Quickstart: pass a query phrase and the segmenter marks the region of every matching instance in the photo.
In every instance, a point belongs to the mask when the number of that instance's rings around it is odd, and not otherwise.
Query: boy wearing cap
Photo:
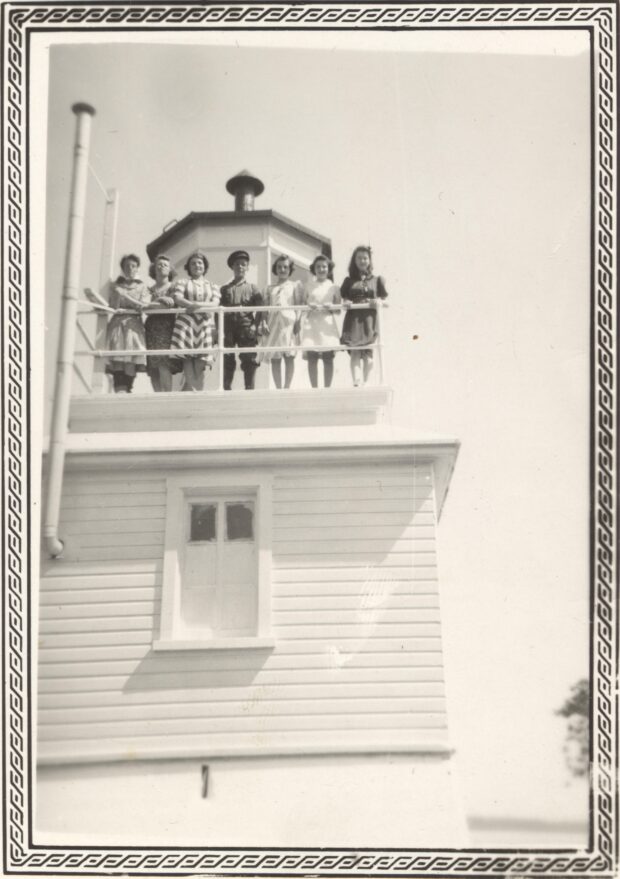
[[[250,261],[248,251],[238,250],[230,254],[227,261],[228,266],[233,270],[234,278],[230,283],[222,286],[220,304],[229,307],[263,305],[263,298],[257,287],[245,280]],[[228,313],[224,315],[224,347],[256,347],[262,317],[260,313],[245,311],[237,313]],[[258,366],[257,353],[243,352],[239,356],[244,378],[245,389],[253,389],[256,370]],[[236,369],[236,354],[227,352],[224,356],[224,390],[230,390]]]

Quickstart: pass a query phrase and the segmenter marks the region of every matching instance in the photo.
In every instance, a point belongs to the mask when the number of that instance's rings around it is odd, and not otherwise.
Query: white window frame
[[[272,548],[272,476],[238,471],[232,472],[223,471],[216,474],[192,473],[166,479],[167,495],[160,630],[158,638],[152,643],[155,651],[178,650],[250,649],[275,647],[275,640],[271,635],[271,570]],[[188,536],[187,511],[189,503],[206,503],[224,501],[229,490],[231,502],[243,494],[253,498],[255,506],[254,521],[254,538],[257,550],[257,630],[255,635],[216,637],[205,634],[204,638],[185,639],[175,634],[175,622],[179,614],[181,594],[181,576],[184,548]]]

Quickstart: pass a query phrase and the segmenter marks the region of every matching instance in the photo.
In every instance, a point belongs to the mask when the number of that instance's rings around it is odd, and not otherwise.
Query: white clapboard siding
[[[154,675],[156,684],[161,683],[163,674],[178,674],[200,675],[239,670],[254,671],[253,686],[272,684],[283,686],[303,680],[310,683],[373,680],[424,681],[427,675],[442,674],[441,650],[433,649],[426,640],[423,648],[416,651],[398,649],[390,642],[391,650],[373,651],[353,648],[349,650],[332,648],[315,652],[279,652],[272,655],[268,664],[258,671],[252,658],[240,651],[227,654],[214,653],[207,662],[187,661],[183,664],[183,657],[170,655],[166,662],[142,662],[139,680],[128,682],[125,693],[135,684],[142,686],[149,675]],[[79,655],[75,651],[69,658],[70,674],[59,674],[58,663],[54,664],[59,655],[43,641],[41,658],[45,666],[45,676],[40,680],[57,681],[62,689],[63,679],[78,678],[86,681],[94,677],[88,664],[78,663]],[[143,645],[133,645],[144,650],[137,658],[147,659],[151,651]],[[106,665],[107,669],[115,674],[121,672],[116,662]]]
[[[401,581],[383,582],[372,581],[362,584],[335,581],[331,586],[318,583],[275,583],[272,595],[272,611],[312,608],[317,609],[343,608],[342,609],[388,607],[392,609],[401,609],[409,607],[436,607],[439,601],[438,587],[436,582],[421,581],[410,583]]]
[[[90,616],[86,617],[51,619],[40,618],[39,631],[42,636],[62,635],[68,633],[88,633],[145,631],[154,632],[154,618],[151,614],[147,616],[111,617],[96,617]]]
[[[39,728],[39,740],[43,742],[48,740],[106,738],[142,735],[166,737],[170,735],[204,735],[220,732],[234,736],[236,732],[269,731],[298,731],[301,735],[305,730],[360,729],[360,721],[364,728],[382,728],[387,725],[391,728],[441,728],[445,726],[445,713],[415,712],[405,709],[402,713],[392,712],[388,715],[367,711],[361,714],[344,713],[336,715],[328,715],[312,711],[303,715],[289,713],[279,716],[263,716],[259,718],[248,716],[247,712],[224,718],[184,718],[170,717],[170,712],[158,720],[120,721],[111,721],[103,723],[81,723],[49,725]],[[342,703],[342,711],[346,712],[346,705]]]
[[[120,497],[111,491],[107,493],[100,493],[94,496],[82,495],[69,496],[64,498],[63,503],[62,520],[74,521],[80,509],[92,509],[99,510],[105,508],[118,507]],[[145,509],[152,507],[164,507],[166,500],[165,489],[155,493],[143,493],[137,490],[134,494],[122,494],[123,503],[131,507]]]
[[[239,716],[265,718],[294,716],[339,715],[344,713],[348,716],[375,713],[390,714],[406,712],[413,715],[445,712],[445,698],[439,697],[393,694],[382,694],[361,698],[340,694],[328,695],[323,698],[297,698],[293,695],[281,693],[280,698],[265,699],[261,695],[251,696],[243,700],[235,699],[211,699],[207,702],[175,703],[175,721],[186,721],[190,724],[200,719],[235,719]],[[116,722],[120,724],[125,722],[138,723],[143,720],[157,722],[161,720],[161,705],[157,703],[149,705],[130,705],[80,708],[65,708],[54,710],[40,708],[38,717],[41,728],[49,729],[50,737],[60,738],[63,729],[68,723],[73,727],[84,727],[89,724]]]
[[[123,534],[157,532],[162,535],[165,529],[165,520],[161,518],[150,519],[146,518],[125,519],[121,520],[115,519],[79,519],[71,522],[69,526],[72,534],[79,535],[96,535],[103,534],[119,536]],[[64,527],[67,520],[63,520],[60,527]]]
[[[433,473],[427,464],[414,468],[393,464],[376,467],[347,465],[308,469],[283,469],[273,475],[271,613],[275,649],[264,651],[152,651],[152,641],[159,636],[166,512],[166,475],[146,470],[130,475],[73,473],[64,486],[60,529],[66,547],[61,561],[44,563],[39,612],[39,748],[41,756],[74,758],[129,747],[133,756],[172,749],[179,755],[197,748],[222,752],[273,746],[300,750],[333,746],[388,748],[444,741],[446,723],[437,570]]]
[[[40,650],[58,650],[68,647],[72,648],[81,647],[100,647],[113,648],[118,646],[121,650],[125,648],[141,647],[147,651],[151,649],[153,637],[153,630],[151,626],[140,630],[100,631],[52,633],[39,636],[38,643]],[[41,661],[46,661],[46,653],[39,657]]]
[[[105,563],[122,561],[126,559],[130,562],[143,561],[161,561],[162,555],[162,549],[158,546],[105,546],[83,547],[77,538],[69,547],[68,543],[64,552],[66,559],[73,558],[77,561],[87,563],[97,562],[101,567]]]
[[[274,540],[273,551],[279,555],[297,555],[304,554],[313,558],[326,555],[347,555],[370,556],[380,553],[385,555],[389,554],[405,553],[421,557],[426,556],[427,563],[434,559],[434,541],[417,541],[410,539],[399,538],[395,540],[384,537],[348,538],[340,537],[332,531],[330,537],[316,538],[279,539],[277,535]]]
[[[143,707],[151,712],[161,712],[160,703],[151,693],[135,690],[122,695],[111,692],[105,693],[66,693],[62,696],[41,694],[38,700],[38,710],[49,712],[45,716],[51,721],[63,720],[57,713],[69,708],[79,709],[82,713],[94,707],[105,720],[108,708],[123,708],[138,712]],[[245,701],[277,701],[286,702],[290,699],[308,699],[325,698],[326,692],[324,683],[315,683],[252,687],[248,688]],[[330,685],[327,696],[334,699],[364,699],[402,697],[402,684],[398,681],[388,681],[380,683],[343,682]],[[410,698],[443,697],[443,682],[439,676],[436,681],[412,682]],[[205,704],[204,695],[197,690],[177,690],[175,705],[179,712],[196,703]],[[239,702],[239,690],[235,687],[221,687],[209,695],[209,702]]]
[[[311,625],[313,629],[319,629],[323,625],[331,626],[344,624],[351,625],[361,624],[365,625],[369,624],[376,625],[383,623],[405,626],[410,623],[415,625],[421,622],[439,623],[439,610],[423,608],[385,609],[379,606],[371,606],[352,609],[306,610],[298,609],[291,611],[274,611],[273,620],[277,627],[297,627]]]
[[[159,611],[160,601],[151,600],[149,601],[134,601],[128,602],[108,601],[104,603],[96,603],[92,602],[80,604],[74,602],[67,604],[53,604],[41,606],[40,617],[41,621],[67,620],[86,617],[97,619],[101,617],[132,616],[148,616],[152,617],[154,613]]]
[[[136,506],[132,497],[131,504],[121,508],[111,505],[98,507],[94,506],[64,511],[59,526],[60,530],[71,533],[71,527],[72,522],[89,521],[114,520],[121,519],[128,522],[132,520],[157,519],[161,520],[165,506],[164,502],[149,506]]]
[[[293,527],[290,522],[290,516],[275,524],[273,537],[276,542],[287,541],[322,541],[329,539],[342,541],[351,540],[361,540],[386,539],[393,542],[396,528],[393,523],[385,524],[377,523],[367,520],[364,524],[352,525],[329,525],[322,522],[318,524],[314,520],[312,525]],[[401,525],[398,540],[434,543],[433,526],[425,526]]]
[[[48,659],[40,667],[40,678],[62,678],[74,676],[91,678],[100,675],[139,675],[134,684],[146,685],[146,681],[149,675],[154,675],[157,680],[170,673],[183,673],[218,677],[229,674],[228,670],[215,670],[207,663],[201,663],[180,655],[171,654],[169,658],[154,657],[145,652],[143,657],[132,659],[121,657],[100,662],[96,661],[76,661],[76,657],[66,662],[58,662]],[[330,642],[322,641],[323,649],[335,651],[332,656],[335,670],[341,665],[346,668],[355,664],[349,658],[362,651],[370,651],[364,632],[357,638],[341,638],[342,649],[334,648]],[[409,643],[398,638],[382,639],[379,643],[385,647],[385,652],[394,652],[400,649],[415,653],[412,647],[417,646],[420,653],[439,652],[439,637],[425,637]],[[271,675],[275,675],[275,681],[289,679],[284,672],[276,671],[272,672],[267,662],[263,668],[256,660],[252,669],[246,670],[252,672],[254,681],[266,679],[273,683]],[[286,639],[282,638],[283,649],[287,644]],[[245,670],[232,669],[234,673]],[[305,638],[303,642],[312,641]],[[411,663],[415,664],[412,656]]]
[[[330,552],[311,551],[305,545],[297,544],[296,547],[286,547],[292,551],[280,552],[280,557],[286,566],[294,566],[300,569],[313,569],[317,564],[326,566],[343,567],[381,567],[382,561],[388,566],[395,565],[409,567],[436,568],[437,562],[435,554],[428,552],[414,552],[405,550],[401,551],[397,549],[392,552],[364,551],[363,544],[355,550],[350,547],[348,551]]]
[[[169,673],[208,674],[234,670],[253,671],[256,682],[261,682],[266,675],[276,675],[268,681],[278,683],[280,671],[301,672],[304,668],[313,669],[323,668],[333,681],[346,672],[354,672],[359,668],[398,668],[406,678],[406,668],[423,667],[440,663],[441,653],[437,639],[384,639],[367,644],[361,637],[358,643],[354,641],[337,647],[328,641],[281,642],[281,647],[269,657],[269,661],[259,665],[254,657],[246,652],[221,652],[194,654],[188,651],[170,652],[156,656],[143,645],[135,645],[143,651],[130,660],[127,654],[109,656],[105,662],[89,662],[77,661],[80,654],[76,651],[68,660],[58,661],[49,642],[43,645],[44,651],[41,677],[91,677],[97,674],[131,674],[140,666],[142,675],[127,686],[140,685],[149,674],[157,676]]]
[[[153,601],[160,598],[161,587],[128,587],[126,588],[92,589],[88,590],[88,599],[94,603],[100,602],[108,604],[112,603],[121,605],[127,602]],[[40,596],[40,606],[55,605],[60,605],[64,606],[72,604],[83,605],[84,597],[80,589],[60,590],[46,588]]]
[[[256,672],[257,678],[266,673],[281,671],[296,671],[308,668],[325,668],[330,681],[337,682],[345,671],[361,667],[395,667],[426,668],[433,651],[425,641],[426,650],[417,652],[415,664],[400,651],[391,653],[387,651],[369,652],[339,650],[332,653],[325,652],[313,654],[286,653],[287,644],[283,642],[281,651],[271,656],[267,671],[263,669]],[[117,664],[148,659],[150,652],[150,642],[143,643],[135,642],[133,632],[131,643],[98,643],[58,644],[56,639],[41,639],[39,645],[40,659],[43,665],[43,676],[62,676],[68,672],[66,667],[59,669],[58,665],[65,665],[77,676],[87,676],[92,673],[89,663],[108,663],[107,667],[121,670]],[[143,665],[143,674],[176,671],[201,672],[227,671],[236,669],[256,671],[256,662],[240,651],[230,655],[217,653],[200,662],[185,658],[182,653],[176,654],[170,653],[165,662],[158,659],[156,667],[149,658],[149,666]]]
[[[140,474],[132,473],[131,477],[125,480],[115,477],[109,480],[95,479],[87,475],[71,476],[67,479],[63,487],[63,500],[74,497],[85,496],[96,499],[103,495],[130,495],[150,493],[161,494],[165,492],[164,482],[161,478],[153,479],[148,477],[140,478]]]
[[[160,587],[162,582],[161,574],[153,572],[140,572],[128,574],[118,573],[101,573],[66,575],[67,568],[63,567],[61,575],[55,576],[51,573],[44,577],[41,582],[41,592],[45,593],[57,591],[76,591],[80,593],[85,590],[108,590],[112,589],[119,590],[135,588]]]
[[[304,531],[312,531],[316,529],[336,528],[341,529],[357,529],[361,527],[390,527],[394,525],[400,525],[404,528],[413,528],[416,534],[430,538],[434,537],[435,531],[433,524],[421,525],[418,521],[411,523],[411,509],[393,512],[383,511],[379,517],[365,512],[348,512],[344,518],[342,512],[338,513],[324,512],[318,521],[316,512],[309,512],[305,508],[296,512],[274,514],[274,530],[285,531],[289,529],[304,529]],[[418,512],[433,512],[430,502],[427,508],[418,510]]]
[[[416,506],[416,501],[409,496],[403,496],[395,498],[386,498],[381,495],[374,497],[351,499],[341,496],[331,496],[329,500],[324,499],[311,500],[306,497],[295,500],[276,500],[274,504],[274,515],[276,520],[280,517],[292,514],[298,515],[319,514],[319,518],[326,513],[331,514],[356,514],[360,513],[377,518],[375,514],[386,513],[405,512],[411,514],[412,508]],[[420,513],[431,512],[430,506],[428,510],[422,509]]]
[[[412,493],[407,487],[391,486],[381,491],[372,486],[352,486],[348,489],[336,490],[329,488],[308,488],[301,494],[295,489],[284,489],[278,493],[278,504],[295,502],[298,510],[305,507],[306,503],[321,503],[329,509],[332,502],[337,503],[344,501],[357,505],[357,509],[365,510],[367,501],[371,504],[381,501],[387,506],[391,506],[391,501],[407,502],[411,505],[415,503]],[[400,508],[397,504],[396,509]]]
[[[399,581],[412,583],[412,589],[417,584],[431,583],[437,581],[437,570],[435,565],[419,566],[414,570],[408,565],[366,564],[351,565],[345,568],[325,566],[321,561],[309,570],[288,566],[288,559],[281,559],[278,568],[272,572],[272,578],[275,583],[282,584],[313,583],[320,584],[324,583],[353,584],[358,590],[361,584],[381,584]]]
[[[278,622],[284,622],[283,612],[291,611],[299,615],[308,613],[315,614],[334,610],[364,612],[375,608],[379,609],[389,602],[390,613],[394,614],[413,609],[424,608],[431,609],[438,608],[438,595],[413,594],[406,589],[398,593],[375,591],[377,592],[356,593],[348,595],[332,594],[309,595],[305,594],[276,594],[272,599],[272,607],[274,618]]]
[[[117,577],[159,575],[161,582],[161,575],[163,567],[162,559],[152,560],[134,560],[126,558],[108,563],[103,569],[99,564],[91,562],[82,562],[78,563],[73,560],[68,561],[64,559],[42,559],[42,565],[41,576],[47,579],[65,578],[69,581],[78,578],[88,579],[95,577]]]

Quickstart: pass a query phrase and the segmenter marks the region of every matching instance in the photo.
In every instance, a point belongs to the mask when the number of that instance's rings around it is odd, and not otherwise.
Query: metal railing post
[[[224,313],[221,306],[217,311],[218,331],[218,346],[219,350],[218,357],[218,391],[223,391],[224,385],[224,355],[223,351],[224,327]]]
[[[379,384],[384,385],[384,373],[383,350],[382,321],[382,314],[383,304],[381,299],[377,298],[376,300],[377,320],[377,338],[378,348],[377,348],[379,372]]]
[[[107,189],[104,213],[104,226],[99,281],[101,290],[112,278],[114,274],[114,254],[119,205],[119,194],[117,189]],[[98,358],[93,367],[92,380],[93,393],[101,393],[108,389],[104,363]],[[104,347],[108,317],[104,314],[98,313],[95,318],[94,338],[96,348]]]

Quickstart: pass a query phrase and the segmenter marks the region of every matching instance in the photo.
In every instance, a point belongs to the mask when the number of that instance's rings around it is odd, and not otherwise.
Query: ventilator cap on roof
[[[235,196],[235,211],[253,211],[255,197],[259,196],[264,190],[264,185],[261,180],[253,176],[249,171],[244,169],[236,175],[228,180],[226,184],[227,191]]]

